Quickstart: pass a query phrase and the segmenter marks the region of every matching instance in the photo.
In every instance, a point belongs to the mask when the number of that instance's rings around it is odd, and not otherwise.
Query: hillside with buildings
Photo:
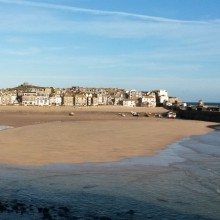
[[[26,83],[24,83],[14,88],[0,89],[0,105],[14,105],[37,106],[73,106],[78,107],[87,106],[110,105],[119,105],[131,107],[139,106],[142,107],[152,107],[161,106],[165,104],[168,105],[178,102],[178,98],[169,98],[167,90],[142,91],[138,91],[134,89],[130,90],[127,90],[115,88],[90,88],[84,87],[74,86],[70,88],[62,88],[44,87],[36,86]]]

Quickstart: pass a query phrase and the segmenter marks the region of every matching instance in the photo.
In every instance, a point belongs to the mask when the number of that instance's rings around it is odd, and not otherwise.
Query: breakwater
[[[177,111],[178,117],[185,119],[198,120],[207,121],[216,122],[220,122],[220,112],[218,111],[207,111],[191,110],[179,110]]]

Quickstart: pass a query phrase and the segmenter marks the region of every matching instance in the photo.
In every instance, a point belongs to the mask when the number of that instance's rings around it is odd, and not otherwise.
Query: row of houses
[[[0,105],[21,105],[44,106],[54,105],[57,106],[87,106],[110,105],[121,105],[131,107],[137,106],[148,107],[155,107],[162,104],[169,99],[168,94],[166,90],[156,90],[148,92],[143,92],[135,90],[131,90],[127,91],[123,89],[111,88],[92,88],[76,87],[60,89],[61,88],[45,87],[41,87],[33,86],[25,83],[17,87],[9,89],[4,89],[0,90]]]

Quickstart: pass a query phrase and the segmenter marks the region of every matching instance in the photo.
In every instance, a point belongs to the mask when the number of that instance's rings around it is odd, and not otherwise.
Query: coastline
[[[87,108],[74,110],[75,116],[68,116],[69,108],[54,108],[54,110],[43,108],[33,108],[12,107],[4,111],[0,108],[1,113],[0,120],[8,123],[6,124],[15,128],[0,131],[0,141],[1,147],[0,164],[26,166],[41,166],[55,163],[68,164],[91,163],[112,162],[130,158],[150,156],[167,147],[171,144],[189,136],[194,135],[206,134],[212,130],[213,126],[218,126],[217,123],[183,120],[175,120],[163,118],[154,118],[140,117],[137,119],[129,114],[131,109],[127,108],[92,108],[92,111]],[[150,109],[140,108],[142,113],[146,112],[159,113],[166,112],[166,110],[161,108]],[[127,112],[126,117],[122,117],[117,114],[120,112]]]
[[[216,149],[219,144],[219,130],[205,135],[197,135],[189,137],[169,146],[165,150],[161,150],[154,156],[133,158],[112,163],[61,164],[50,164],[46,166],[29,167],[21,166],[0,166],[1,171],[0,176],[2,180],[0,186],[2,211],[0,215],[3,219],[46,219],[53,215],[53,219],[60,219],[64,216],[68,219],[115,219],[119,220],[126,219],[136,219],[145,220],[147,216],[150,219],[169,219],[198,220],[196,219],[211,220],[219,219],[220,214],[218,205],[219,197],[219,159],[220,151]]]
[[[122,117],[115,114],[102,112],[100,116],[95,113],[88,112],[72,117],[65,115],[68,119],[56,121],[60,114],[43,112],[40,116],[37,112],[13,113],[8,112],[3,116],[17,127],[0,131],[1,150],[5,150],[13,142],[12,148],[5,152],[1,152],[0,161],[6,158],[10,163],[0,163],[0,176],[1,180],[0,189],[1,196],[0,205],[2,211],[0,215],[2,219],[22,219],[26,220],[47,219],[103,219],[138,219],[143,220],[148,219],[169,219],[198,220],[196,219],[210,220],[219,219],[220,214],[218,205],[220,188],[219,173],[219,143],[219,130],[213,130],[219,124],[197,121],[160,118],[153,118],[141,117],[137,119],[128,115]],[[69,154],[65,158],[78,156],[74,153],[75,150],[82,153],[80,157],[86,161],[79,163],[70,163],[66,160],[60,164],[61,154]],[[114,149],[117,156],[122,154],[122,159],[115,162],[105,162],[112,154]],[[73,130],[80,134],[82,143],[69,137]],[[100,153],[104,153],[97,163],[91,161],[89,156]],[[114,133],[114,141],[107,135],[110,129],[113,133],[115,127],[121,131]],[[132,155],[128,158],[127,153],[134,154],[134,149],[141,153],[137,156]],[[130,138],[133,142],[122,142],[121,137]],[[47,163],[35,163],[39,156]],[[106,144],[108,151],[103,152],[103,140]],[[13,154],[19,163],[12,163]],[[120,143],[118,149],[111,143]],[[22,141],[26,141],[27,147],[23,146]],[[145,156],[149,149],[152,154]],[[135,133],[141,136],[137,137],[131,136]],[[170,144],[165,145],[165,142],[170,140]],[[76,146],[77,141],[81,149]],[[84,143],[91,143],[89,147]],[[52,158],[53,162],[47,162]],[[45,149],[41,146],[45,144]],[[92,138],[93,142],[88,141]],[[62,145],[59,144],[62,139]]]

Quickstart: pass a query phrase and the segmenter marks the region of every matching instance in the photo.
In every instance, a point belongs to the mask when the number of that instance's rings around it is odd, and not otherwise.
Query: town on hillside
[[[166,105],[171,107],[175,102],[175,104],[181,102],[175,97],[169,97],[167,90],[142,91],[138,91],[133,89],[128,91],[123,89],[113,88],[88,88],[76,86],[69,88],[61,88],[45,87],[35,86],[28,83],[24,83],[14,88],[0,89],[0,105],[13,105],[36,106],[73,106],[77,107],[88,106],[111,105],[118,105],[130,107],[136,107],[134,106],[145,107],[153,107]]]

